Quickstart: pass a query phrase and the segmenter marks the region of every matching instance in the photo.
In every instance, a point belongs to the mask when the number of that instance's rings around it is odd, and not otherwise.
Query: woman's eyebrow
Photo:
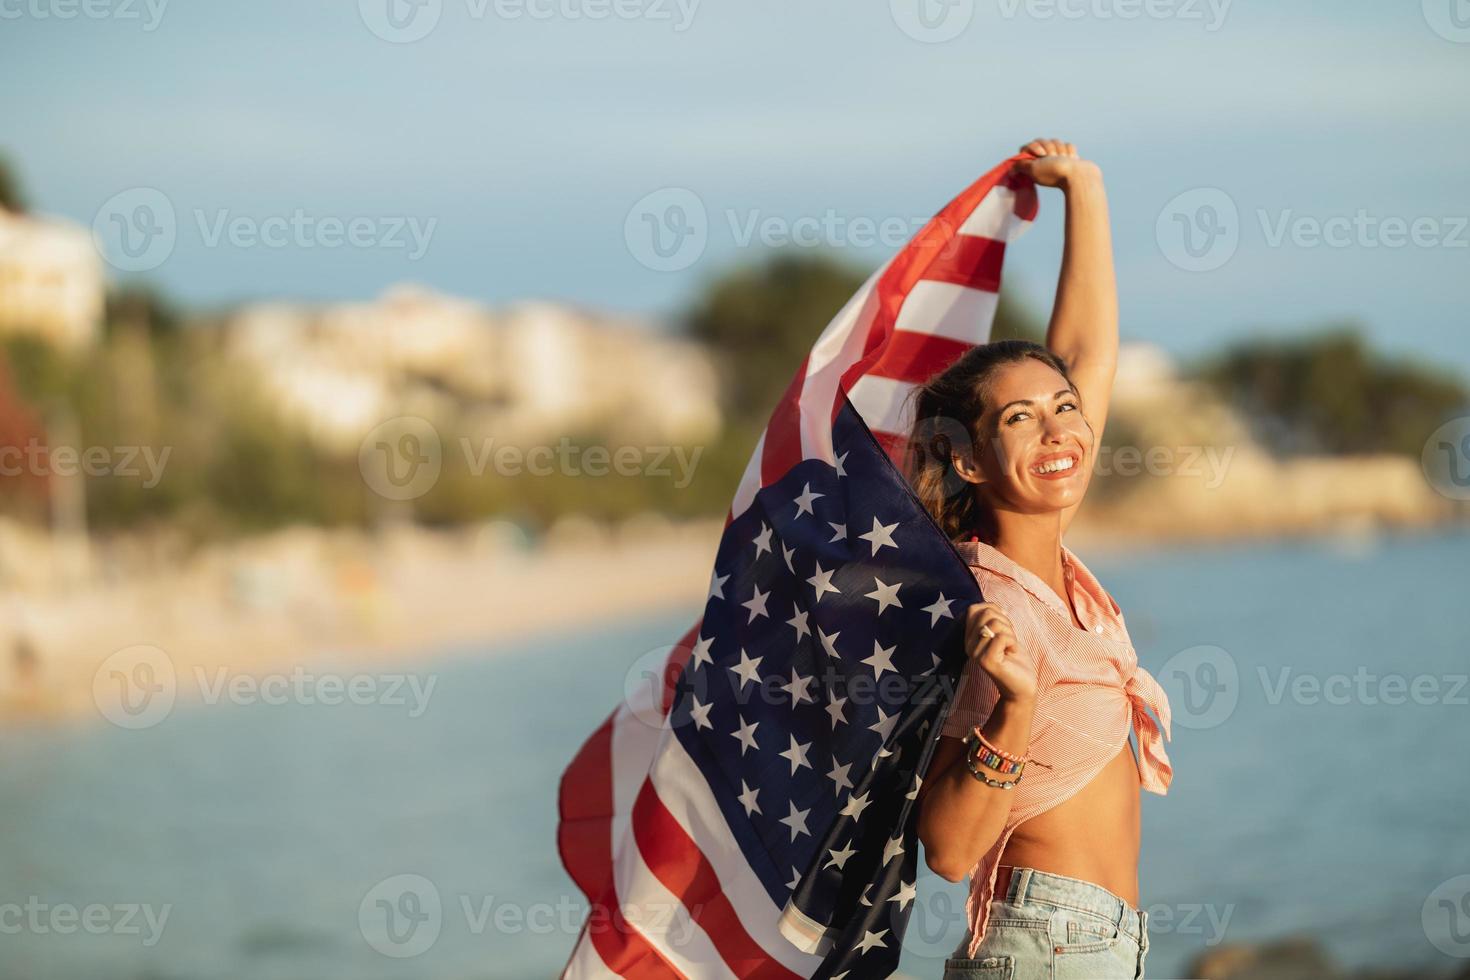
[[[1003,413],[1010,407],[1014,405],[1034,406],[1035,402],[1028,399],[1018,399],[1007,403],[999,408],[997,413]],[[1053,394],[1053,399],[1057,399],[1074,395],[1073,389],[1063,389]]]

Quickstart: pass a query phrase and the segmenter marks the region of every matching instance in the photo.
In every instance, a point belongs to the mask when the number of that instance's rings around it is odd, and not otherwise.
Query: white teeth
[[[1061,459],[1055,460],[1049,462],[1033,468],[1033,472],[1040,474],[1044,474],[1071,469],[1074,465],[1074,459],[1070,457],[1066,457]]]

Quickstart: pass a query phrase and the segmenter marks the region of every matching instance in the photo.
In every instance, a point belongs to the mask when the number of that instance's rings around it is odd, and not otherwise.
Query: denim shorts
[[[986,933],[974,959],[967,956],[970,931],[952,956],[945,961],[943,980],[1142,980],[1148,947],[1147,912],[1138,910],[1110,891],[1087,881],[1019,866],[1012,873],[1006,895],[991,902]]]

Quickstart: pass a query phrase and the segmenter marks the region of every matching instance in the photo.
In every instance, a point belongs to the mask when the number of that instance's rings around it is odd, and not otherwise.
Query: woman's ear
[[[967,483],[978,484],[985,482],[985,478],[971,448],[954,447],[951,452],[951,464],[954,471]]]

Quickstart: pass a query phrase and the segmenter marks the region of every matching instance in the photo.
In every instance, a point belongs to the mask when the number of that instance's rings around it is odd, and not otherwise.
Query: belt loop
[[[1012,904],[1020,905],[1024,904],[1032,875],[1032,869],[1028,867],[1017,868],[1012,877],[1012,889],[1015,894]]]

